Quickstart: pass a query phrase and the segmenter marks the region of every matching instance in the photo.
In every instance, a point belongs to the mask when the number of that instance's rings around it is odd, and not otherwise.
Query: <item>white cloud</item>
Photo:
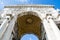
[[[1,0],[0,0],[0,4],[4,4]]]
[[[0,2],[0,4],[5,4],[2,2]]]
[[[21,3],[22,5],[24,3],[25,4],[30,2],[30,0],[15,0]]]
[[[23,3],[25,2],[28,2],[28,0],[18,0]]]

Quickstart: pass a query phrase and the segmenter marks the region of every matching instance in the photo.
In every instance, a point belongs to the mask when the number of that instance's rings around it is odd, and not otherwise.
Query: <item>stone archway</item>
[[[30,34],[28,33],[33,34],[34,34],[38,36],[39,40],[41,39],[41,19],[36,15],[34,15],[34,12],[36,14],[36,12],[28,11],[29,12],[24,12],[18,15],[17,20],[17,29],[18,27],[17,31],[18,29],[17,33],[18,31],[17,37],[19,40],[22,36],[22,35],[26,34]],[[21,15],[21,14],[25,14],[26,15]]]

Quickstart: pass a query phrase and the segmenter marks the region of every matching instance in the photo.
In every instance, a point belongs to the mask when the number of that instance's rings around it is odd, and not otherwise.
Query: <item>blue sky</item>
[[[27,35],[23,35],[21,38],[21,40],[39,40],[37,36],[32,34],[25,34]]]
[[[0,10],[2,10],[3,9],[5,5],[10,5],[23,4],[46,4],[55,5],[56,10],[57,8],[60,9],[60,0],[0,0]]]

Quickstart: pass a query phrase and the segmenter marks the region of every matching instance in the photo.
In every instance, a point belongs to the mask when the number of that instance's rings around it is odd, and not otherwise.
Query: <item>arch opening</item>
[[[22,36],[20,40],[39,40],[39,39],[36,35],[32,34],[26,34]]]

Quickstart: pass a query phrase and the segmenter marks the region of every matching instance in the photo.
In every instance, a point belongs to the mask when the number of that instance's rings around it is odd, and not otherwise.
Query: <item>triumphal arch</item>
[[[60,40],[59,36],[60,38],[60,15],[58,10],[54,9],[54,6],[52,5],[38,5],[32,4],[34,5],[15,5],[5,6],[3,10],[2,9],[1,20],[2,20],[0,24],[1,24],[0,27],[1,25],[0,30],[1,30],[0,33],[0,40],[21,40],[22,37],[27,34],[31,34],[35,35],[38,39],[39,40]],[[31,39],[30,38],[30,40],[31,40]]]

